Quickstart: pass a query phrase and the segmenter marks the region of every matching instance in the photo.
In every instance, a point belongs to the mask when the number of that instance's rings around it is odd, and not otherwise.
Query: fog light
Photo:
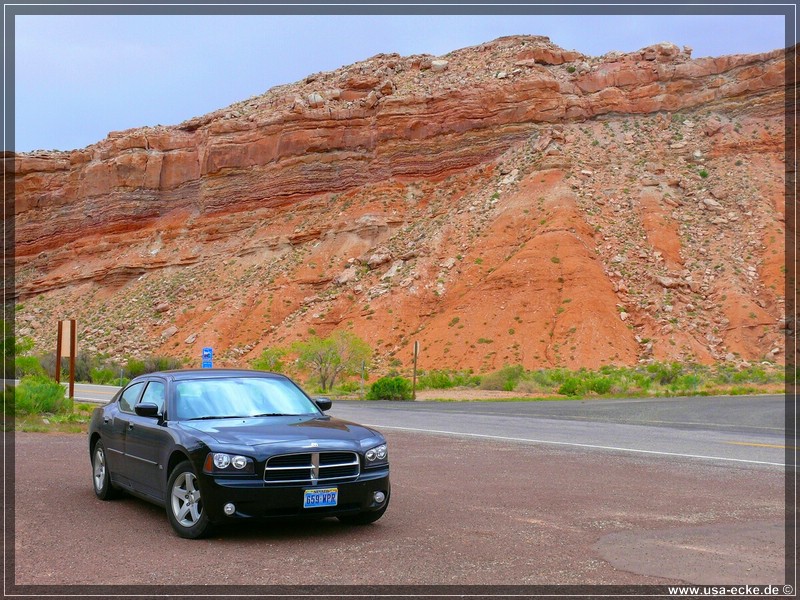
[[[230,516],[234,514],[236,510],[235,505],[232,503],[228,503],[223,506],[224,513],[228,516]]]
[[[378,504],[382,504],[384,502],[385,498],[386,497],[384,493],[380,491],[376,491],[378,492],[374,492],[374,502]]]

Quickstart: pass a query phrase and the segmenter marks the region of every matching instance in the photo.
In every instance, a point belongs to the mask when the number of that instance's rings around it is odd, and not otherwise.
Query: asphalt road
[[[392,469],[392,500],[386,515],[370,527],[350,527],[331,520],[305,524],[281,523],[228,527],[206,540],[183,540],[172,532],[163,509],[130,497],[103,503],[93,496],[86,435],[16,433],[11,519],[7,519],[10,559],[5,591],[10,594],[130,595],[297,594],[297,585],[323,586],[314,595],[343,593],[338,586],[481,586],[479,596],[503,593],[501,586],[565,586],[522,588],[515,593],[589,593],[582,586],[657,586],[627,592],[667,596],[667,585],[784,584],[784,476],[780,469],[653,455],[600,451],[588,448],[387,430]],[[408,596],[423,596],[430,588],[405,591]],[[436,588],[437,593],[459,594],[458,588]],[[609,594],[617,588],[593,588],[593,592]],[[367,597],[388,592],[381,587],[366,593]]]
[[[626,399],[596,399],[584,401],[507,402],[335,402],[330,415],[374,425],[380,428],[419,433],[460,435],[474,438],[544,444],[609,452],[641,454],[769,468],[782,468],[785,463],[785,397],[773,396],[754,396]]]

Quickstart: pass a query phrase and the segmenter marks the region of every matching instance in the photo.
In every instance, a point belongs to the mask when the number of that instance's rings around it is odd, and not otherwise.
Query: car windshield
[[[227,377],[178,381],[175,385],[173,418],[177,420],[192,420],[234,417],[276,416],[293,415],[318,414],[319,410],[297,386],[287,379],[260,377]]]

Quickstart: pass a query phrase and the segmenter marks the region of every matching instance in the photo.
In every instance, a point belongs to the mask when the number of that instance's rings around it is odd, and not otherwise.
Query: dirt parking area
[[[182,540],[172,532],[163,509],[130,497],[104,503],[94,498],[85,435],[15,433],[15,501],[13,526],[13,591],[24,593],[58,590],[71,594],[85,585],[113,585],[114,594],[128,586],[174,586],[172,594],[199,585],[660,585],[682,582],[775,584],[784,581],[783,472],[776,470],[744,468],[668,459],[644,458],[440,436],[388,432],[394,492],[385,518],[366,527],[345,526],[334,520],[306,523],[273,523],[223,528],[209,540]]]

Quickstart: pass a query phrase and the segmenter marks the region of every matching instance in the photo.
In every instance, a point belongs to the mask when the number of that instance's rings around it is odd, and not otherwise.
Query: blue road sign
[[[213,368],[213,348],[209,347],[204,347],[202,350],[202,368]]]

